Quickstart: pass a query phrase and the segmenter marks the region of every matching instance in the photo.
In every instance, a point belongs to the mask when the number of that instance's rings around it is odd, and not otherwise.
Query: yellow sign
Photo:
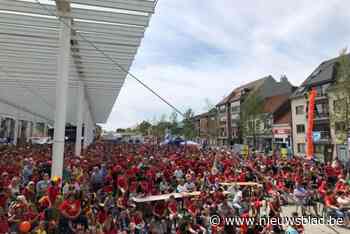
[[[248,145],[243,145],[242,148],[241,154],[245,157],[247,157],[249,153],[249,149]]]
[[[281,148],[281,157],[285,159],[287,158],[288,154],[288,150],[285,148]]]

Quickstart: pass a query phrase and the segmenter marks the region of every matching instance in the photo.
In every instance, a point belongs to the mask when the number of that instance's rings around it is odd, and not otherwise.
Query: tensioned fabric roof
[[[90,108],[92,117],[95,123],[105,123],[126,77],[126,73],[121,70],[88,42],[91,42],[116,62],[129,71],[155,7],[155,1],[139,0],[71,0],[71,8],[72,26],[77,32],[72,31],[71,50],[71,58],[67,112],[67,122],[74,124],[76,120],[77,98],[77,91],[80,84],[84,84],[87,103]],[[51,14],[57,15],[55,0],[41,0],[42,6],[34,0],[0,0],[0,101],[6,101],[45,118],[50,122],[54,121],[55,99],[56,95],[55,91],[57,75],[57,66],[59,27],[60,23],[59,19]],[[81,33],[83,38],[76,34]]]

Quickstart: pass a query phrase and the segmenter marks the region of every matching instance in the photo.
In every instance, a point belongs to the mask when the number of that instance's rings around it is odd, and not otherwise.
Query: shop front
[[[276,125],[272,127],[273,137],[273,148],[286,148],[291,147],[292,144],[291,139],[291,127],[288,125]]]

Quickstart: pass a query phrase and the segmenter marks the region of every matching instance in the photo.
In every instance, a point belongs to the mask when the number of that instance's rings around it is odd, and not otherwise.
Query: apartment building
[[[293,149],[295,154],[301,156],[305,156],[306,152],[306,137],[308,105],[308,100],[307,95],[312,88],[315,88],[317,92],[317,96],[315,100],[315,115],[313,123],[314,147],[315,156],[322,161],[331,161],[336,155],[341,160],[346,161],[348,157],[346,137],[341,140],[337,137],[339,128],[343,125],[337,123],[332,124],[331,116],[334,110],[334,103],[337,103],[336,95],[332,95],[332,87],[335,81],[338,62],[337,58],[333,58],[333,59],[322,62],[311,74],[293,94],[291,97],[292,121],[293,139]]]
[[[241,109],[241,105],[244,101],[247,96],[253,91],[263,99],[274,96],[279,95],[288,94],[292,93],[293,87],[285,76],[278,82],[270,75],[241,86],[235,89],[227,96],[216,105],[217,109],[218,129],[218,144],[223,145],[231,145],[237,143],[243,143],[243,137],[239,128],[240,124]]]
[[[195,123],[195,127],[197,138],[196,140],[200,143],[203,144],[216,145],[217,143],[217,136],[218,132],[217,127],[218,120],[217,119],[217,111],[214,107],[213,109],[207,112],[194,116],[193,119]]]

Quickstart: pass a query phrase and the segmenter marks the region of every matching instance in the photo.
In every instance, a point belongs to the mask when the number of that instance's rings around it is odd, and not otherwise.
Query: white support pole
[[[26,123],[26,142],[30,142],[29,141],[31,137],[31,131],[32,125],[30,120],[29,119]]]
[[[19,122],[18,118],[13,119],[15,120],[14,132],[14,136],[13,143],[15,145],[17,145],[18,139],[19,126]]]
[[[37,131],[36,124],[37,126],[36,120],[34,120],[32,126],[32,136],[36,137],[37,135]]]
[[[81,142],[82,136],[82,128],[83,122],[84,104],[84,87],[81,83],[78,89],[77,111],[76,130],[76,135],[75,150],[75,154],[76,156],[80,156],[81,155],[82,141]]]
[[[59,44],[58,71],[56,85],[56,105],[55,112],[54,135],[54,140],[52,158],[52,164],[51,177],[58,176],[62,177],[63,170],[64,154],[65,135],[66,117],[66,112],[68,89],[68,83],[70,60],[70,49],[71,31],[70,27],[71,23],[71,19],[67,17],[61,17],[60,27]]]
[[[90,124],[89,115],[89,111],[88,106],[86,109],[84,121],[84,149],[88,147],[89,143],[89,134]]]
[[[47,137],[48,135],[48,128],[47,123],[44,122],[43,125],[44,123],[44,132],[43,133],[44,137]]]
[[[9,138],[11,137],[11,120],[12,119],[8,118],[6,120],[6,137]]]

